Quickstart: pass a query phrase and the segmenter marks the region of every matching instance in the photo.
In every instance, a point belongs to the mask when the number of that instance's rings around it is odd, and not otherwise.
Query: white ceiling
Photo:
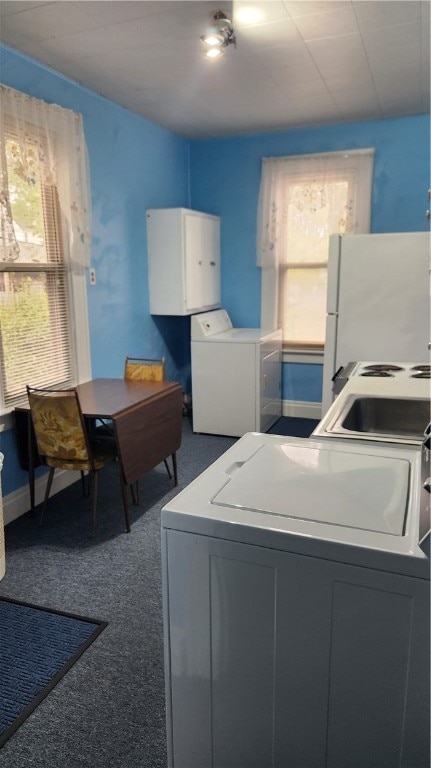
[[[88,0],[52,2],[1,0],[0,40],[107,98],[188,139],[290,129],[319,124],[344,123],[427,113],[430,107],[430,0],[279,0],[219,2],[168,0]],[[220,8],[233,20],[238,47],[228,46],[222,59],[206,59],[200,37],[205,31],[212,13]],[[246,22],[240,19],[246,8],[261,16],[260,21]]]

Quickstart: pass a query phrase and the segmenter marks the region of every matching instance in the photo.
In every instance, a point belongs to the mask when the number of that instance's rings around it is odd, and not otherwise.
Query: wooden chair
[[[39,454],[43,461],[50,469],[39,524],[42,525],[45,510],[52,484],[55,469],[80,471],[85,495],[84,473],[89,472],[89,485],[93,487],[93,538],[95,534],[98,487],[98,472],[108,463],[116,459],[116,450],[114,441],[99,440],[88,433],[82,413],[76,389],[58,390],[36,388],[27,386],[27,390],[32,420]],[[130,532],[130,524],[126,490],[120,477],[127,532]]]
[[[142,358],[126,357],[125,364],[124,378],[131,380],[160,381],[165,381],[165,358],[152,359],[150,358]]]
[[[126,356],[125,363],[124,378],[128,380],[137,380],[161,382],[165,380],[165,358],[140,358]],[[172,457],[175,486],[178,484],[176,458],[175,453]],[[173,478],[166,458],[163,460],[170,479]],[[136,482],[136,491],[137,499],[139,493],[138,484]]]

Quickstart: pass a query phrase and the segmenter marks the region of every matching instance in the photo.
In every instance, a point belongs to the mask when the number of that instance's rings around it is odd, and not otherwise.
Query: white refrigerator
[[[351,361],[402,362],[429,363],[430,321],[430,232],[400,233],[331,236],[329,249],[326,333],[323,374],[322,417],[333,402],[332,377],[337,370]]]

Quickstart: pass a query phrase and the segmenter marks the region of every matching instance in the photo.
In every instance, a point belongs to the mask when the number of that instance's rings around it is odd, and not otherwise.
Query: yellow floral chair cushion
[[[90,456],[77,395],[73,389],[68,391],[45,394],[39,394],[35,392],[28,393],[32,419],[39,453],[45,460],[46,464],[51,467],[74,470],[89,470],[101,468],[110,457],[106,455],[105,445],[101,450],[92,451]],[[109,453],[113,453],[111,447]]]
[[[159,382],[164,381],[165,377],[165,363],[164,359],[157,360],[134,358],[126,358],[125,369],[125,379],[132,380],[154,381]]]

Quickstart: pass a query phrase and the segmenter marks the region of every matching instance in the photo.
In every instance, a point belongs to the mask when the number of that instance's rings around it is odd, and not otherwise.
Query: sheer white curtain
[[[315,238],[327,238],[330,234],[340,232],[368,232],[370,228],[371,190],[374,150],[370,149],[275,158],[263,158],[257,221],[257,264],[262,268],[261,281],[261,326],[269,330],[280,327],[279,282],[280,267],[289,264],[289,245],[292,226],[292,211],[295,217],[295,226]],[[337,196],[337,182],[342,182],[348,189],[341,206]],[[305,263],[314,258],[304,253],[303,258]]]
[[[39,183],[54,189],[58,198],[62,218],[66,225],[63,229],[67,247],[64,254],[66,265],[75,273],[81,274],[84,268],[90,264],[90,250],[91,242],[90,225],[91,205],[87,153],[84,135],[82,116],[59,106],[46,103],[1,84],[0,89],[0,184],[0,270],[2,262],[18,261],[20,257],[19,245],[16,241],[10,203],[6,154],[6,141],[13,139],[13,153],[9,152],[8,160],[14,170],[30,187]]]

